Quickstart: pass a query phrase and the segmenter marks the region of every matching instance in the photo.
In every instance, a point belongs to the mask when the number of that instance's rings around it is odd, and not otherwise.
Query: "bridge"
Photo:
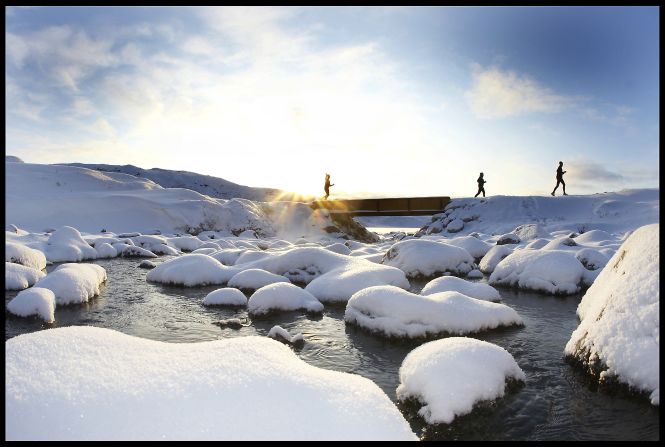
[[[314,209],[328,209],[331,213],[338,214],[345,214],[351,216],[407,216],[430,215],[441,213],[452,198],[445,196],[440,197],[393,198],[377,198],[361,199],[339,200],[319,200],[312,202],[311,207]]]

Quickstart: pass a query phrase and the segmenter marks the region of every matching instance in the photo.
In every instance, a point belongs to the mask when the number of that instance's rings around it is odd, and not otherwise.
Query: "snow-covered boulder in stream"
[[[319,313],[323,311],[324,306],[310,293],[290,283],[274,283],[258,289],[250,298],[248,302],[248,310],[251,315],[261,315],[276,311],[288,311],[302,309],[308,312]]]
[[[54,312],[56,304],[54,293],[50,290],[44,288],[34,287],[20,292],[7,304],[7,310],[13,314],[18,316],[25,317],[36,315],[43,319],[46,323],[51,323],[55,321],[54,316]]]
[[[517,287],[523,289],[540,291],[552,294],[573,294],[579,292],[584,282],[586,269],[573,254],[557,251],[520,250],[512,253],[498,264],[489,278],[489,285],[504,285]]]
[[[425,404],[418,412],[429,424],[450,423],[457,416],[469,413],[477,402],[493,400],[504,396],[507,381],[525,381],[525,375],[510,353],[499,346],[484,341],[463,337],[451,337],[425,343],[409,353],[403,361],[399,371],[400,383],[396,391],[398,400],[414,398]]]
[[[221,284],[225,284],[237,271],[228,268],[215,259],[210,256],[201,254],[188,254],[164,262],[148,272],[146,276],[147,281],[184,286],[188,287]]]
[[[36,249],[28,247],[22,244],[6,241],[5,243],[6,261],[19,264],[38,270],[42,270],[46,267],[47,261],[44,253]]]
[[[441,292],[450,291],[454,291],[476,299],[490,301],[500,301],[501,297],[498,291],[493,287],[487,284],[475,282],[471,282],[463,279],[451,276],[443,276],[435,279],[427,283],[420,293],[422,295],[430,295]]]
[[[82,303],[87,301],[100,293],[100,285],[108,279],[104,268],[95,264],[83,264],[67,263],[59,266],[45,277],[36,283],[35,287],[45,288],[51,290],[55,295],[56,301],[58,305],[62,305],[74,303]]]
[[[97,251],[86,242],[82,237],[80,233],[77,229],[68,226],[64,226],[51,234],[46,245],[46,258],[51,262],[79,262],[84,260],[97,258]]]
[[[511,308],[505,305],[475,299],[454,291],[442,292],[425,296],[417,295],[393,286],[375,286],[360,291],[353,295],[347,304],[344,318],[347,323],[355,324],[371,331],[391,337],[424,337],[430,335],[445,333],[458,335],[477,332],[502,326],[519,325],[523,323],[521,317]]]
[[[46,274],[40,270],[39,270],[19,264],[8,262],[6,262],[5,275],[5,290],[22,290],[32,286],[42,278],[46,276]]]
[[[372,381],[358,375],[316,368],[299,359],[289,347],[267,337],[243,337],[196,343],[167,343],[131,336],[109,329],[94,327],[64,327],[17,336],[7,341],[5,348],[5,402],[8,409],[5,419],[5,439],[10,440],[187,440],[417,440],[408,423],[387,395]]]
[[[386,253],[382,261],[383,264],[399,268],[409,277],[416,277],[420,276],[429,277],[448,272],[455,275],[465,275],[475,268],[474,259],[466,250],[458,247],[430,240],[410,239],[395,243]]]
[[[624,243],[603,269],[592,286],[587,291],[576,310],[581,321],[565,347],[565,355],[570,359],[580,363],[591,374],[601,382],[616,381],[623,383],[634,389],[648,393],[652,404],[659,405],[659,223],[638,228]]]

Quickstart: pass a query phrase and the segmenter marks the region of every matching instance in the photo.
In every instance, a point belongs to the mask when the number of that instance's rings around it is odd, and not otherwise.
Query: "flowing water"
[[[302,332],[306,344],[294,350],[304,361],[321,368],[357,374],[373,380],[396,403],[421,439],[434,440],[659,440],[659,408],[651,405],[646,397],[632,395],[622,390],[599,389],[580,371],[563,360],[563,350],[578,322],[575,312],[581,296],[557,297],[499,288],[503,303],[515,309],[524,320],[525,326],[488,331],[470,336],[499,345],[511,353],[526,375],[526,383],[509,389],[503,398],[480,405],[470,414],[456,418],[451,424],[428,426],[417,414],[418,405],[414,402],[398,403],[394,393],[399,383],[399,368],[407,353],[428,340],[389,340],[343,323],[344,306],[327,306],[322,315],[316,317],[300,312],[283,312],[260,318],[250,318],[245,308],[206,307],[202,305],[203,298],[219,286],[188,288],[167,286],[145,282],[146,270],[138,268],[140,259],[114,259],[93,261],[106,269],[108,277],[101,294],[85,304],[56,307],[56,323],[48,325],[35,318],[19,318],[6,313],[5,338],[49,328],[73,325],[89,325],[108,328],[139,337],[168,342],[187,343],[250,335],[265,336],[274,325],[280,325],[292,334]],[[247,325],[239,329],[221,328],[213,323],[226,318],[247,319]],[[418,292],[425,283],[413,283],[412,292]],[[15,296],[17,292],[6,292],[6,304]],[[155,263],[171,258],[161,257]]]

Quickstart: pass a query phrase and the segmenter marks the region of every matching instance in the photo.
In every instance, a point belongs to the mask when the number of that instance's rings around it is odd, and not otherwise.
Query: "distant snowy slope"
[[[312,210],[306,203],[284,202],[259,203],[244,199],[219,200],[185,188],[164,188],[150,180],[123,173],[98,171],[75,166],[20,163],[6,163],[6,226],[12,224],[30,231],[42,231],[67,225],[82,231],[96,233],[104,229],[115,232],[140,232],[149,233],[158,230],[163,233],[196,233],[207,230],[222,231],[237,235],[249,230],[259,236],[278,236],[291,239],[307,236],[325,236],[342,232],[328,216],[326,210]]]
[[[536,235],[539,230],[548,232],[563,231],[585,232],[596,228],[611,233],[625,233],[644,225],[659,222],[659,189],[635,189],[589,195],[574,195],[554,197],[542,196],[495,196],[482,199],[466,198],[452,200],[443,214],[439,215],[420,230],[419,235],[438,233],[447,236],[453,233],[458,235],[476,232],[499,235],[513,231],[520,225],[537,224],[539,228],[523,228],[522,238],[530,232]]]
[[[10,156],[8,155],[4,158],[6,158],[6,162],[12,162],[23,163],[23,160],[18,157],[14,156]]]
[[[269,201],[285,193],[281,190],[269,188],[256,188],[236,184],[220,178],[186,171],[176,171],[157,168],[145,169],[130,165],[85,164],[81,163],[68,163],[64,165],[81,167],[99,171],[123,173],[151,180],[165,188],[186,188],[212,197],[225,199],[238,198],[243,198],[255,201]]]

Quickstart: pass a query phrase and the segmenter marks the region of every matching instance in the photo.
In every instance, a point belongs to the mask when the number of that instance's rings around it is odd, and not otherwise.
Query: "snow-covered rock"
[[[610,257],[606,255],[598,250],[590,248],[585,248],[576,252],[575,256],[582,264],[586,269],[591,270],[595,270],[602,269],[606,265],[610,258]]]
[[[522,240],[516,234],[512,233],[507,233],[503,235],[502,235],[497,239],[496,244],[497,245],[519,244]]]
[[[399,371],[400,383],[396,391],[398,400],[414,398],[425,404],[418,412],[429,424],[450,423],[457,416],[470,413],[477,402],[490,401],[505,396],[506,380],[526,381],[525,375],[510,353],[499,346],[484,341],[463,337],[451,337],[425,343],[409,353],[403,361]]]
[[[63,226],[52,233],[47,242],[45,255],[48,261],[53,262],[79,262],[84,260],[97,258],[97,251],[86,242],[82,237],[80,233],[77,229],[67,226]]]
[[[312,366],[298,358],[288,346],[266,337],[242,337],[198,343],[167,343],[134,337],[112,330],[94,327],[64,327],[17,336],[7,341],[5,347],[5,403],[8,410],[5,419],[5,439],[10,440],[305,440],[418,440],[409,425],[387,395],[372,381],[354,374],[326,370]]]
[[[282,282],[290,283],[289,279],[281,275],[277,275],[261,269],[247,269],[236,274],[229,280],[227,286],[239,289],[257,290],[267,285]]]
[[[116,243],[111,245],[117,252],[119,256],[124,257],[142,257],[155,258],[158,256],[150,251],[141,247],[125,243]]]
[[[40,270],[39,270],[19,264],[8,262],[6,262],[5,273],[5,290],[22,290],[32,286],[42,278],[46,276],[46,274]]]
[[[177,249],[182,251],[191,252],[195,251],[205,243],[198,238],[190,235],[187,236],[173,237],[168,238],[168,243],[172,245]]]
[[[156,267],[156,264],[148,260],[144,260],[139,264],[139,268],[148,269],[152,269]]]
[[[47,262],[45,255],[42,251],[23,245],[23,244],[6,241],[5,243],[6,261],[19,264],[39,270],[43,270],[46,266]]]
[[[99,294],[101,284],[106,281],[107,277],[105,269],[99,265],[93,264],[83,264],[67,263],[59,266],[45,277],[36,283],[35,287],[45,288],[51,290],[55,295],[56,301],[58,305],[63,305],[73,303],[82,303]]]
[[[37,287],[33,287],[19,292],[7,305],[8,312],[23,317],[27,317],[32,315],[36,315],[43,319],[47,323],[55,322],[54,313],[56,303],[54,293],[48,289]]]
[[[498,264],[505,258],[513,252],[514,247],[510,246],[502,245],[496,245],[491,248],[480,261],[479,266],[480,271],[484,273],[492,273]]]
[[[294,334],[293,336],[285,329],[278,325],[271,327],[267,337],[283,340],[290,344],[298,344],[304,342],[304,339],[301,333]]]
[[[425,296],[417,295],[393,286],[375,286],[356,292],[348,302],[344,317],[346,322],[358,325],[372,331],[395,337],[421,337],[440,333],[459,334],[473,333],[502,326],[522,324],[522,319],[513,309],[505,305],[475,299],[456,292],[448,291]]]
[[[382,261],[383,264],[399,268],[409,277],[423,276],[427,277],[448,272],[452,274],[464,275],[475,268],[474,259],[466,250],[450,245],[429,240],[415,239],[398,241],[387,251]]]
[[[451,276],[443,276],[435,279],[427,283],[421,292],[421,295],[431,295],[435,293],[450,291],[458,292],[469,297],[487,301],[500,301],[501,297],[498,291],[493,287],[487,284],[470,282],[463,279]]]
[[[521,250],[514,252],[500,262],[495,268],[488,281],[490,285],[505,285],[517,287],[522,289],[535,290],[553,294],[571,294],[579,292],[584,282],[586,269],[573,254],[557,251]]]
[[[475,237],[469,236],[462,236],[458,237],[444,240],[445,243],[451,245],[459,247],[465,249],[473,258],[478,259],[482,258],[490,249],[492,246]]]
[[[576,359],[601,381],[615,380],[649,393],[652,404],[659,405],[659,223],[638,228],[624,243],[603,269],[578,306],[577,313],[581,320],[579,327],[574,331],[565,348],[565,354]]]
[[[248,300],[244,294],[236,288],[227,287],[225,288],[221,288],[207,294],[203,301],[203,304],[209,306],[218,305],[241,306],[247,305]]]
[[[356,262],[339,267],[323,274],[312,281],[304,288],[323,303],[347,302],[353,294],[368,287],[382,285],[390,285],[406,289],[410,286],[403,271],[398,268],[370,263],[360,263]]]
[[[118,252],[113,246],[105,242],[100,244],[96,244],[94,247],[97,253],[97,258],[113,258],[118,256]]]
[[[201,254],[187,254],[182,256],[165,261],[147,273],[146,280],[160,283],[180,285],[189,287],[221,284],[225,284],[238,271],[228,268],[210,256]]]
[[[265,314],[274,311],[285,311],[303,309],[309,312],[322,312],[324,307],[312,294],[290,283],[275,283],[263,287],[257,290],[250,298],[248,302],[248,310],[250,314],[257,315]]]

